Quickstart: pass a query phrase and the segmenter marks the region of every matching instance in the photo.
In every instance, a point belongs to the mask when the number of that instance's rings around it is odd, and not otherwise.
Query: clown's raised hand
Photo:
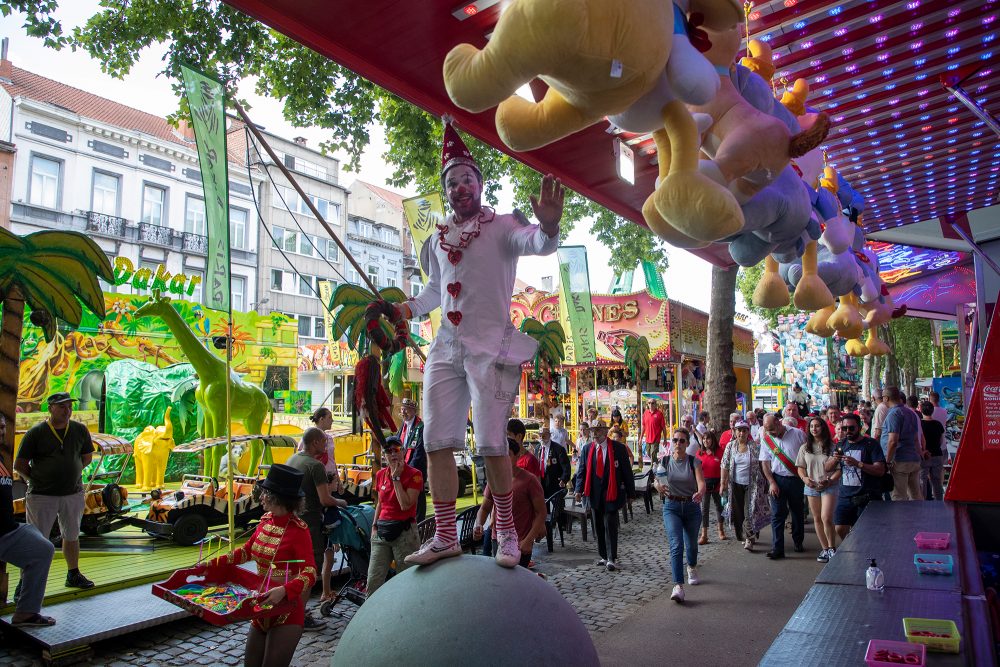
[[[531,194],[530,199],[535,217],[539,222],[542,231],[550,237],[556,236],[559,232],[559,223],[562,215],[565,190],[562,185],[560,180],[551,174],[543,176],[540,192],[538,198]]]

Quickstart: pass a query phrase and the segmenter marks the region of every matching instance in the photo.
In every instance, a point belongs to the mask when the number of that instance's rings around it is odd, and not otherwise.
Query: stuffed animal
[[[742,229],[743,218],[735,199],[722,187],[697,172],[697,128],[672,85],[682,86],[685,95],[699,95],[712,86],[699,82],[687,89],[692,77],[679,68],[667,68],[676,36],[674,4],[659,0],[513,0],[502,14],[487,45],[481,50],[469,44],[459,44],[448,53],[443,68],[445,87],[456,106],[477,113],[497,105],[496,126],[502,141],[513,150],[524,151],[539,148],[603,120],[624,113],[640,101],[646,108],[645,118],[656,124],[636,131],[655,131],[662,179],[643,209],[647,224],[663,238],[706,242],[724,238]],[[724,29],[742,20],[742,7],[734,0],[700,0],[690,9],[703,15],[706,28]],[[541,102],[533,103],[514,95],[514,91],[537,76],[550,86]],[[660,108],[650,107],[647,95],[657,90]],[[691,56],[690,49],[680,48],[675,52],[683,59]]]
[[[148,426],[137,436],[133,446],[133,453],[136,470],[136,482],[139,491],[148,491],[163,487],[166,465],[169,454],[174,448],[176,444],[173,438],[173,427],[170,417],[171,409],[168,405],[165,412],[163,425],[158,427]]]
[[[804,130],[792,136],[785,124],[755,108],[744,100],[730,80],[730,70],[741,44],[740,27],[737,25],[722,31],[706,30],[712,46],[706,53],[708,60],[715,65],[720,77],[720,91],[709,104],[688,106],[692,112],[709,114],[714,121],[702,146],[703,150],[712,160],[702,166],[702,170],[729,188],[741,204],[749,201],[751,197],[776,178],[788,164],[790,158],[800,156],[817,147],[825,138],[829,129],[829,118],[822,113],[805,116],[799,119]]]

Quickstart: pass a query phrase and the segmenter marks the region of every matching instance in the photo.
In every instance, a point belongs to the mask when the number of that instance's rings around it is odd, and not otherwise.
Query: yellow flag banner
[[[328,342],[332,348],[337,345],[337,341],[333,337],[333,315],[330,310],[330,306],[332,299],[332,295],[333,291],[331,282],[327,280],[318,280],[320,298],[324,308],[323,316],[324,320],[324,328],[327,334]]]
[[[422,281],[426,284],[428,278],[420,264],[419,259],[423,245],[434,233],[437,225],[443,224],[445,216],[443,202],[439,193],[432,193],[409,198],[403,201],[403,207],[413,242],[413,249],[421,275]],[[440,309],[435,309],[430,315],[432,334],[437,331],[440,323]]]

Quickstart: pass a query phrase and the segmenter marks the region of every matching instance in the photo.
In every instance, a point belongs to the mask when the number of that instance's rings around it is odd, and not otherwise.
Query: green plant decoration
[[[534,373],[537,378],[540,374],[540,368],[546,368],[551,371],[561,364],[565,358],[565,348],[566,337],[560,322],[552,321],[544,324],[533,318],[526,318],[521,322],[520,331],[534,338],[539,343],[534,359]]]
[[[367,348],[367,340],[364,317],[365,311],[369,304],[380,299],[392,303],[401,303],[407,299],[404,293],[399,287],[387,287],[379,290],[378,296],[364,287],[347,283],[337,286],[326,308],[335,315],[332,324],[333,341],[345,336],[349,347],[360,354]],[[391,336],[392,332],[387,329],[387,333]]]

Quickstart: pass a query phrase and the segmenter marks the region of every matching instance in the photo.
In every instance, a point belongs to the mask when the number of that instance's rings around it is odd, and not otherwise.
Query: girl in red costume
[[[301,488],[303,473],[283,464],[273,464],[262,484],[262,503],[265,513],[251,539],[230,554],[218,557],[207,564],[206,568],[221,565],[238,565],[252,560],[256,562],[258,573],[264,576],[271,569],[271,583],[281,583],[261,596],[261,605],[276,605],[286,599],[296,602],[293,611],[275,616],[253,619],[248,633],[245,660],[246,667],[284,667],[289,665],[303,631],[304,614],[303,591],[310,591],[315,582],[317,574],[308,526],[295,515],[304,494]]]

